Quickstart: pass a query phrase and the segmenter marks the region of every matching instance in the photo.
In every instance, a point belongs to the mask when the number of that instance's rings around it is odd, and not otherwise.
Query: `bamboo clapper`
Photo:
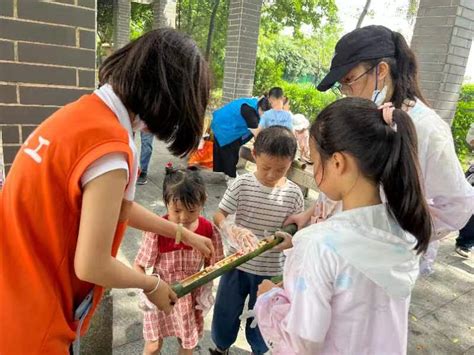
[[[282,242],[284,238],[277,237],[272,240],[264,240],[260,241],[257,248],[249,253],[243,254],[238,252],[228,256],[211,266],[209,266],[198,272],[180,281],[173,283],[171,287],[179,299],[195,289],[209,282],[240,265],[258,256]],[[296,234],[297,228],[296,224],[292,224],[282,228],[281,230],[292,235]]]

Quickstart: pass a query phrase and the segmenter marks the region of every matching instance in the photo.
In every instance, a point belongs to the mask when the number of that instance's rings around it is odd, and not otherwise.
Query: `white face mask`
[[[380,92],[378,89],[373,90],[372,98],[371,100],[378,106],[382,105],[385,101],[387,93],[387,88],[386,84]]]

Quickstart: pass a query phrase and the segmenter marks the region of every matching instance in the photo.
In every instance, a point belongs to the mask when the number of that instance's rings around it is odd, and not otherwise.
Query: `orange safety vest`
[[[79,228],[82,198],[81,177],[91,163],[108,153],[121,152],[126,154],[130,172],[133,165],[133,156],[129,144],[129,135],[116,116],[99,97],[91,93],[57,111],[40,125],[25,142],[17,154],[0,195],[0,354],[10,355],[25,354],[67,354],[74,339],[78,324],[74,320],[74,310],[90,291],[94,289],[93,306],[83,324],[84,333],[103,293],[103,288],[80,280],[75,275],[74,260]],[[126,217],[117,226],[111,253],[115,257],[128,221]]]

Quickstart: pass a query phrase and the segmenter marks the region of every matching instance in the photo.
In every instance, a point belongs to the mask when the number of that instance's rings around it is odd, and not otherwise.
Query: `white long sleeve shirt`
[[[260,331],[274,355],[287,355],[378,354],[393,355],[406,353],[410,296],[418,274],[419,257],[413,249],[417,240],[410,234],[404,231],[389,214],[384,204],[340,212],[323,222],[314,224],[298,232],[293,239],[294,247],[286,252],[287,257],[284,270],[284,289],[275,288],[258,297],[254,310]]]

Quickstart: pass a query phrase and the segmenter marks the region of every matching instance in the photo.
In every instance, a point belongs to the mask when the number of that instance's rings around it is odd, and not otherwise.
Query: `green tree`
[[[451,128],[454,140],[457,155],[462,165],[466,168],[470,157],[471,148],[466,141],[466,136],[469,129],[470,125],[474,123],[474,83],[472,84],[467,84],[463,85],[461,91],[456,111]]]
[[[276,0],[271,3],[265,3],[262,9],[261,26],[255,84],[259,90],[271,82],[284,78],[290,81],[302,81],[319,77],[327,70],[333,50],[334,38],[338,37],[339,31],[337,24],[337,9],[334,0]],[[213,87],[222,87],[229,7],[230,0],[212,0],[208,1],[192,0],[178,0],[176,25],[178,29],[190,35],[196,42],[208,60],[213,74]],[[113,47],[113,21],[112,0],[98,0],[98,45],[106,43]],[[132,2],[131,27],[131,40],[136,38],[152,27],[153,16],[151,6]],[[291,28],[293,32],[292,36],[280,36],[283,28]],[[271,41],[264,45],[264,38],[271,38],[275,43]],[[305,34],[309,28],[309,35]]]
[[[98,0],[97,5],[97,52],[98,62],[100,63],[101,59],[105,54],[103,51],[103,45],[107,44],[112,47],[113,33],[114,33],[113,16],[113,0]]]
[[[151,5],[147,4],[133,3],[132,1],[131,6],[131,12],[130,35],[130,39],[133,40],[139,37],[146,32],[151,31],[153,24],[153,10]]]
[[[266,33],[278,33],[283,29],[287,27],[292,28],[295,36],[302,36],[302,26],[308,25],[315,29],[319,28],[325,24],[333,24],[338,22],[337,15],[337,8],[335,0],[275,0],[275,1],[267,3],[262,7],[261,24],[262,30]]]
[[[209,61],[213,75],[213,87],[222,87],[227,27],[227,22],[230,0],[214,0],[210,1],[188,0],[177,0],[177,28],[191,36],[196,42],[201,50]]]
[[[113,0],[98,0],[97,5],[97,35],[98,39],[97,43],[98,49],[98,56],[101,57],[105,55],[103,51],[103,45],[107,44],[108,46],[113,48],[114,25],[113,14]],[[135,39],[152,28],[153,18],[152,6],[148,4],[132,3],[131,4],[130,39]]]
[[[255,93],[268,90],[268,83],[284,80],[290,82],[317,82],[328,72],[335,45],[340,36],[341,30],[337,17],[337,7],[334,0],[277,0],[263,5],[260,27],[259,45],[257,55],[256,75],[254,89]],[[274,73],[269,72],[270,67],[277,68]],[[277,78],[278,73],[283,74]]]

